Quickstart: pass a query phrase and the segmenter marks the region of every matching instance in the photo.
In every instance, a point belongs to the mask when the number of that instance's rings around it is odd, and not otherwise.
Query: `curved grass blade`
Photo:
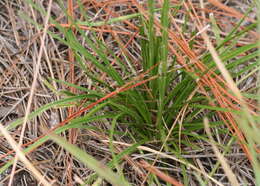
[[[88,167],[93,170],[100,176],[105,179],[112,184],[116,186],[130,186],[130,184],[116,174],[110,169],[104,165],[100,163],[101,162],[95,159],[91,156],[76,146],[69,143],[63,138],[58,136],[54,134],[50,134],[52,135],[49,135],[51,139],[61,146],[79,160],[83,163]]]

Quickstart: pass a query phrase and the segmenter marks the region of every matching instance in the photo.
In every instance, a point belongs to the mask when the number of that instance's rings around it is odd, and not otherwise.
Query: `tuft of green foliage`
[[[87,114],[75,118],[66,125],[55,129],[54,133],[59,134],[72,128],[94,130],[105,134],[109,137],[112,160],[106,166],[104,170],[100,169],[100,164],[86,152],[81,149],[54,135],[46,135],[28,147],[23,152],[28,153],[48,140],[52,139],[78,159],[88,167],[96,172],[85,183],[92,183],[99,176],[116,185],[126,185],[130,184],[123,178],[123,172],[119,166],[122,162],[122,157],[137,151],[144,153],[136,147],[148,143],[163,146],[163,151],[174,155],[180,159],[189,162],[181,156],[186,152],[182,150],[186,147],[195,150],[201,149],[196,144],[197,140],[208,140],[206,135],[202,132],[204,128],[203,117],[213,118],[217,111],[234,113],[239,115],[243,112],[223,108],[210,106],[208,99],[197,91],[196,77],[182,68],[176,66],[176,57],[171,54],[168,49],[169,41],[168,31],[170,23],[168,14],[175,15],[182,5],[172,6],[169,0],[165,0],[161,9],[155,9],[154,0],[148,0],[148,20],[140,13],[126,15],[106,21],[92,22],[85,12],[82,4],[78,1],[81,14],[85,20],[80,22],[72,20],[77,34],[76,36],[71,28],[64,28],[51,17],[50,21],[59,30],[58,34],[49,30],[48,34],[69,48],[73,50],[76,60],[76,68],[84,73],[93,83],[94,90],[78,85],[56,79],[47,79],[45,83],[49,88],[59,94],[65,95],[65,98],[43,106],[30,114],[29,120],[51,108],[75,106],[83,100],[87,100],[84,106],[95,103],[96,101],[130,82],[137,83],[144,79],[156,77],[152,80],[135,88],[129,89],[105,100],[89,110]],[[136,79],[138,70],[134,65],[126,62],[115,55],[113,50],[97,38],[97,32],[92,31],[86,36],[85,32],[77,24],[84,24],[91,27],[120,22],[128,19],[138,19],[141,38],[137,41],[140,43],[142,60],[140,64],[143,72],[147,72],[142,79]],[[242,21],[224,38],[220,36],[218,27],[212,16],[215,37],[219,39],[216,47],[223,62],[234,79],[248,73],[255,69],[259,70],[259,63],[255,62],[242,69],[236,67],[254,59],[259,55],[257,48],[260,43],[247,44],[241,47],[235,46],[239,39],[251,30],[255,29],[258,24],[252,24],[242,30],[238,30]],[[122,134],[118,129],[118,125],[128,129],[123,135],[133,141],[134,145],[126,149],[120,153],[116,153],[113,144],[114,136]],[[54,89],[48,81],[54,81],[77,89],[82,94],[76,95],[67,90],[59,91]],[[202,62],[207,65],[209,69],[215,69],[216,74],[220,74],[210,54],[206,52],[201,58]],[[211,121],[209,125],[221,134],[229,133],[228,129],[223,129],[223,120]],[[105,129],[96,128],[90,124],[98,121],[109,121],[112,127]],[[157,35],[155,29],[155,12],[160,13],[161,35]],[[236,137],[232,137],[226,146],[216,144],[227,154]],[[187,165],[181,165],[183,181],[188,186]],[[22,124],[22,118],[8,125],[8,131]],[[34,9],[45,15],[45,10],[31,1],[28,1]],[[159,184],[158,177],[151,175],[148,180],[149,184]],[[20,14],[29,22],[40,28],[43,27],[24,14]],[[195,174],[201,185],[208,183],[207,179]],[[0,170],[0,174],[13,164],[9,160]],[[218,161],[209,175],[213,176],[220,165]],[[183,26],[183,34],[188,33],[188,19]],[[183,118],[178,118],[182,108],[186,108],[186,112]],[[89,70],[87,63],[91,63],[96,70]],[[172,127],[174,127],[167,142],[165,139]],[[254,91],[250,94],[244,95],[251,98],[255,96]],[[82,37],[88,47],[83,46],[81,41]],[[111,65],[111,57],[116,61],[115,65]],[[101,79],[102,73],[106,73],[106,79]],[[120,177],[114,173],[115,167]],[[254,167],[260,166],[257,161]],[[65,7],[60,4],[66,14]],[[193,47],[192,39],[189,46]],[[240,57],[244,53],[250,54]],[[112,81],[115,86],[110,87]],[[245,126],[249,124],[243,121]],[[177,118],[180,122],[175,123]],[[213,96],[210,101],[214,101]],[[256,173],[260,170],[256,168]]]

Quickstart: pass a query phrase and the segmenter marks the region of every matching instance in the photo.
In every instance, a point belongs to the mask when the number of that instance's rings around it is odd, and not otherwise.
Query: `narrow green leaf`
[[[61,146],[66,150],[72,154],[72,155],[83,163],[89,168],[96,172],[101,177],[105,179],[112,184],[116,186],[129,186],[130,184],[116,174],[110,169],[104,165],[100,163],[101,162],[95,159],[91,156],[76,146],[69,143],[63,138],[60,137],[54,134],[50,134],[52,135],[49,135],[51,139]]]

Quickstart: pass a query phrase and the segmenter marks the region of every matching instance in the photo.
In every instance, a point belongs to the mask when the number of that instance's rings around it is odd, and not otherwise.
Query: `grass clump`
[[[67,168],[65,181],[57,177],[56,181],[61,185],[87,184],[100,185],[108,182],[114,185],[146,184],[151,185],[193,185],[222,184],[227,182],[238,183],[259,184],[258,135],[258,127],[251,124],[258,122],[258,109],[254,103],[258,88],[254,85],[247,87],[246,82],[255,75],[259,68],[257,61],[259,42],[248,38],[254,36],[257,23],[252,23],[247,27],[242,26],[252,11],[250,7],[242,18],[234,11],[230,13],[230,9],[223,4],[219,6],[240,20],[229,32],[221,27],[220,16],[209,15],[211,22],[203,16],[208,8],[202,13],[199,4],[181,1],[176,5],[167,0],[160,3],[150,0],[141,5],[134,0],[132,7],[127,1],[119,5],[99,2],[85,3],[79,1],[74,5],[79,8],[67,10],[62,1],[55,2],[69,23],[59,23],[60,18],[52,16],[49,20],[50,24],[47,32],[50,38],[65,50],[56,55],[68,55],[68,61],[59,65],[63,74],[55,73],[50,77],[42,77],[42,84],[50,90],[58,99],[41,107],[30,114],[28,119],[32,119],[51,109],[66,110],[64,118],[53,126],[42,127],[37,138],[24,145],[24,153],[35,151],[48,142],[53,141],[66,152],[59,151],[65,159],[62,165]],[[205,48],[202,31],[210,38],[224,67],[242,90],[243,102],[228,88],[230,84],[223,77],[223,69],[219,69],[213,54]],[[230,165],[223,172],[220,166],[225,166],[227,162],[237,160],[227,155],[234,153],[234,148],[242,154],[247,166],[254,170],[249,177],[243,176],[243,180],[238,179],[242,172],[230,173]],[[31,7],[40,14],[47,15],[41,4],[28,1]],[[42,26],[26,14],[21,13],[22,18],[42,30]],[[15,130],[24,120],[18,119],[7,126],[7,130]],[[0,170],[0,174],[7,170],[13,163],[11,159],[4,162]],[[208,118],[211,132],[205,133],[204,118]],[[212,24],[212,28],[199,29],[202,24]],[[74,179],[73,174],[80,175],[81,179]],[[47,179],[56,179],[50,175]],[[240,108],[245,103],[245,110]],[[64,135],[63,139],[56,135]],[[92,145],[85,141],[93,141]],[[103,7],[100,11],[96,7]],[[220,151],[222,155],[216,156]]]

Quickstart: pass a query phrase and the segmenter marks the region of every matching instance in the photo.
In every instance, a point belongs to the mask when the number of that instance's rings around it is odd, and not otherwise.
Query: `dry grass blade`
[[[75,70],[74,63],[75,59],[73,51],[70,47],[68,50],[68,60],[70,63],[70,71],[69,78],[70,78],[68,82],[75,84]],[[74,0],[69,0],[67,1],[68,11],[68,24],[71,25],[74,20],[73,1]],[[72,186],[72,164],[73,160],[71,156],[68,156],[68,163],[67,167],[68,173],[67,171],[68,177],[68,185]],[[77,141],[77,129],[70,129],[69,132],[69,142],[73,144]],[[70,115],[74,112],[75,108],[73,107],[69,107],[68,110],[68,115]],[[72,87],[70,87],[70,91],[73,93],[77,92],[76,91],[76,89]],[[72,28],[71,27],[73,34],[74,36],[74,29]]]
[[[219,1],[217,0],[208,0],[209,2],[223,10],[224,10],[230,13],[235,17],[239,18],[243,19],[242,18],[245,16],[236,10],[225,5]],[[250,21],[254,22],[256,21],[252,19],[247,17],[246,19],[248,19]]]
[[[205,130],[209,138],[210,142],[211,145],[213,150],[221,164],[232,186],[238,186],[240,185],[237,180],[236,177],[232,171],[225,158],[219,151],[217,147],[214,143],[214,140],[210,131],[209,126],[209,122],[207,118],[204,119]]]
[[[8,142],[15,151],[17,156],[32,173],[39,181],[39,183],[41,183],[46,186],[51,186],[50,182],[45,179],[41,174],[31,163],[25,156],[20,148],[20,147],[11,136],[1,123],[0,124],[0,130],[3,135],[7,140]]]
[[[29,97],[26,109],[24,120],[22,127],[21,134],[19,140],[19,147],[20,149],[23,142],[23,139],[26,127],[26,124],[30,113],[31,107],[32,102],[34,94],[36,88],[37,80],[41,62],[42,54],[43,56],[44,46],[44,42],[47,34],[48,24],[49,19],[52,5],[52,0],[50,0],[48,6],[47,14],[46,18],[44,22],[44,26],[43,35],[41,38],[41,44],[38,59],[35,67],[34,74]],[[10,178],[9,185],[11,186],[15,172],[17,162],[18,158],[18,154],[17,154],[14,159],[14,162]]]
[[[231,77],[229,73],[220,59],[215,49],[214,48],[212,43],[211,43],[209,38],[206,32],[201,32],[202,37],[204,40],[208,48],[208,49],[212,55],[213,59],[214,59],[217,66],[221,72],[223,76],[227,82],[232,91],[233,91],[239,100],[240,101],[246,106],[245,101],[244,101],[242,96],[239,90]],[[199,30],[203,30],[203,26],[198,24],[197,25],[199,29]],[[203,3],[203,1],[200,2]],[[202,6],[203,8],[203,5]]]
[[[165,174],[153,166],[146,162],[147,161],[141,160],[143,161],[140,161],[141,166],[142,166],[149,171],[154,174],[161,178],[162,180],[166,181],[166,182],[171,184],[175,186],[182,186],[184,185],[175,179]]]

